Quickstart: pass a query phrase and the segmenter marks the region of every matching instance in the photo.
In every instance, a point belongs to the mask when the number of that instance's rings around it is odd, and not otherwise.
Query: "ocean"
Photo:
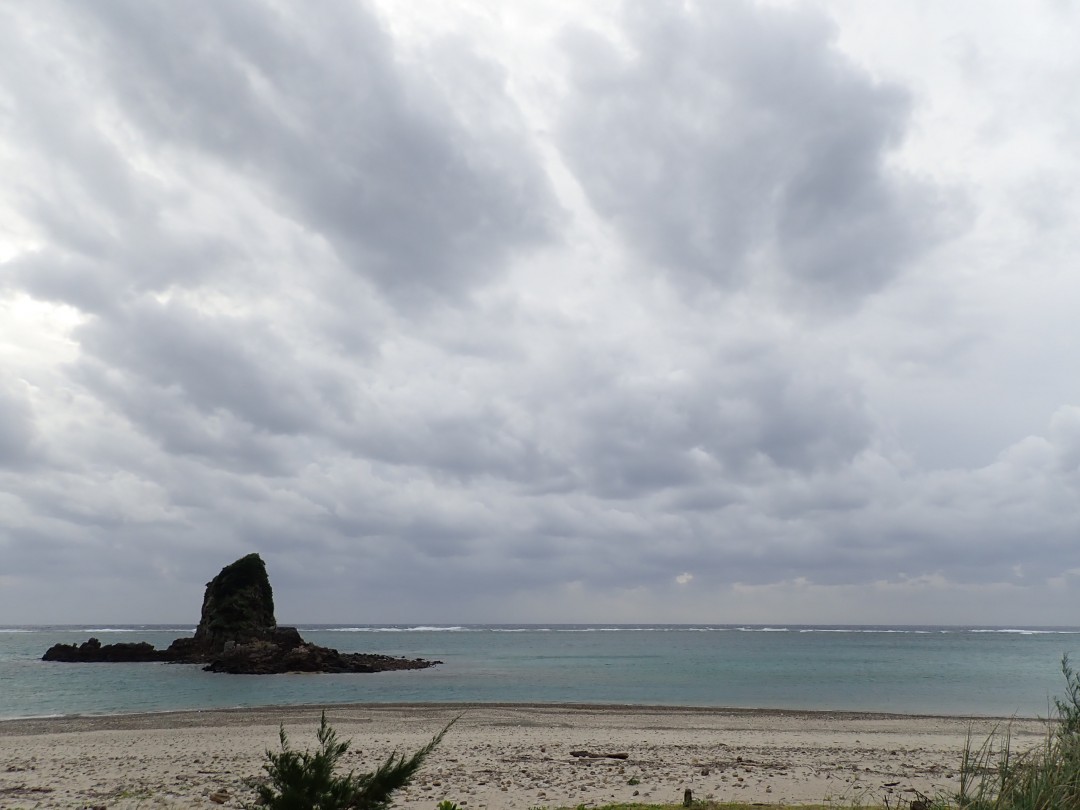
[[[279,705],[421,702],[580,703],[858,711],[975,716],[1047,716],[1052,696],[1062,693],[1061,658],[1068,653],[1080,664],[1080,628],[891,626],[593,625],[297,625],[305,639],[346,652],[369,652],[442,660],[444,664],[429,670],[358,675],[311,675],[235,676],[205,673],[198,666],[166,664],[73,664],[41,662],[40,657],[53,643],[79,643],[94,635],[104,643],[147,641],[161,648],[177,637],[193,634],[193,626],[0,626],[0,719]]]

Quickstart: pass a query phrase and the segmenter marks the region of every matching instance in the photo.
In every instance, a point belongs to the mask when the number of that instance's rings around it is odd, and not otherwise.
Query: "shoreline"
[[[542,702],[435,702],[401,701],[397,702],[369,702],[282,704],[127,712],[74,714],[0,718],[0,737],[23,734],[61,733],[104,728],[121,729],[150,727],[154,718],[169,718],[176,722],[161,727],[229,726],[240,723],[229,718],[244,718],[245,723],[261,715],[276,716],[293,712],[366,710],[370,711],[461,712],[481,709],[537,711],[580,711],[644,715],[670,713],[713,715],[743,715],[752,717],[827,718],[839,720],[932,720],[983,723],[1046,723],[1046,718],[1024,715],[949,714],[863,710],[645,704]],[[38,728],[38,726],[57,726],[57,728]]]
[[[698,798],[779,804],[917,797],[955,791],[957,771],[966,739],[978,744],[992,731],[1007,726],[1021,749],[1044,741],[1047,728],[1045,720],[862,712],[593,704],[399,703],[325,705],[328,721],[353,746],[343,763],[345,769],[370,770],[394,751],[410,753],[423,745],[453,717],[462,715],[408,789],[396,794],[395,806],[432,809],[442,798],[457,802],[466,810],[590,806],[615,801],[679,802],[686,787]],[[99,806],[118,808],[239,806],[253,797],[249,781],[262,775],[266,749],[278,750],[278,729],[283,723],[294,749],[313,749],[321,705],[305,705],[0,720],[0,801],[45,808]],[[573,757],[572,751],[627,754],[627,759]]]

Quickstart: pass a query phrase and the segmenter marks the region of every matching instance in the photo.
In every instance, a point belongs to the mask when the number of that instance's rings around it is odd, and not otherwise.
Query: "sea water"
[[[1080,628],[661,625],[477,625],[451,626],[299,625],[305,640],[347,652],[369,652],[442,660],[438,667],[417,671],[343,675],[309,674],[234,676],[203,672],[199,666],[166,664],[79,664],[42,662],[41,655],[54,643],[80,643],[92,635],[106,643],[147,641],[162,649],[176,637],[192,635],[193,626],[0,627],[0,718],[285,705],[418,702],[582,703],[858,711],[989,716],[1046,716],[1064,685],[1059,666],[1064,653],[1080,662]]]

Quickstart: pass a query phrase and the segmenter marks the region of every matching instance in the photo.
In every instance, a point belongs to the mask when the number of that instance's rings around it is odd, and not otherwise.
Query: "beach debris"
[[[621,760],[625,760],[629,758],[629,754],[624,752],[616,753],[597,753],[584,750],[570,751],[571,757],[581,758],[598,759],[607,758]]]
[[[51,793],[55,789],[50,787],[17,785],[13,786],[0,788],[0,795],[25,795]]]

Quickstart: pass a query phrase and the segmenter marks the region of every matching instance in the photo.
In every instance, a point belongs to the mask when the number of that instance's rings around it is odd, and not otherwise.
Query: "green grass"
[[[1054,712],[1045,742],[1030,751],[1016,752],[1008,727],[990,736],[976,749],[970,743],[963,753],[960,772],[961,786],[957,796],[940,798],[931,805],[934,810],[1080,810],[1080,675],[1074,672],[1066,655],[1061,665],[1066,684],[1065,699],[1054,699]]]

